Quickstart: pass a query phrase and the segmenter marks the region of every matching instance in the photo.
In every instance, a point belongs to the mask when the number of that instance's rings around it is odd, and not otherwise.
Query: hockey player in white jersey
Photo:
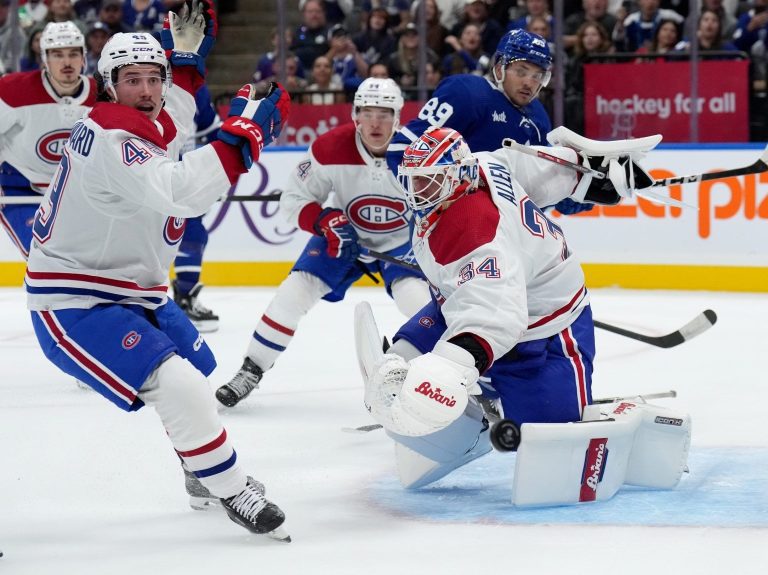
[[[33,227],[34,236],[25,281],[34,329],[45,355],[64,372],[86,383],[120,408],[132,412],[147,403],[155,408],[178,455],[202,486],[219,499],[232,520],[252,532],[288,539],[281,526],[285,518],[282,510],[264,498],[264,486],[246,476],[222,425],[206,377],[216,367],[212,353],[190,321],[167,294],[168,273],[182,235],[184,218],[203,214],[259,156],[260,150],[277,136],[289,112],[289,96],[279,85],[264,99],[254,100],[252,86],[245,86],[232,101],[230,116],[223,122],[221,140],[176,158],[187,137],[175,127],[188,125],[195,108],[193,94],[202,81],[203,59],[212,43],[215,27],[211,9],[198,4],[192,12],[184,8],[179,15],[169,14],[168,31],[162,39],[173,66],[173,87],[167,58],[159,43],[146,33],[115,34],[105,46],[98,64],[99,101],[84,120],[76,124],[65,146],[59,168],[36,215]]]
[[[409,317],[429,301],[429,291],[421,273],[361,256],[367,248],[399,257],[410,250],[409,231],[410,214],[394,175],[387,168],[385,154],[389,141],[398,127],[403,101],[400,89],[393,80],[369,78],[362,83],[355,94],[352,113],[354,122],[331,130],[314,141],[307,157],[298,164],[280,201],[280,209],[293,224],[313,234],[287,279],[283,282],[258,323],[249,344],[243,365],[231,381],[217,389],[216,396],[225,406],[234,406],[251,392],[291,341],[301,319],[320,299],[332,302],[341,300],[352,283],[365,274],[380,272],[389,294],[403,313]]]
[[[53,177],[61,157],[64,143],[69,136],[72,127],[96,101],[96,86],[94,80],[83,77],[85,39],[73,22],[51,23],[44,28],[40,41],[42,70],[9,74],[0,79],[0,195],[8,197],[42,195]],[[32,234],[31,227],[37,204],[3,204],[0,197],[0,222],[25,260],[28,256]]]
[[[591,403],[591,376],[595,350],[593,321],[582,269],[570,251],[561,228],[546,217],[538,205],[551,205],[566,197],[600,203],[616,203],[618,190],[627,191],[624,170],[611,171],[611,177],[599,181],[574,170],[507,149],[473,154],[459,133],[449,128],[432,127],[406,149],[398,174],[408,203],[416,216],[413,245],[419,265],[432,285],[436,298],[399,330],[389,351],[374,368],[368,367],[365,400],[370,412],[394,440],[402,483],[409,488],[425,485],[491,450],[484,412],[470,396],[489,389],[500,402],[504,416],[520,424],[531,422],[557,423],[579,421],[585,406]],[[603,160],[580,155],[572,148],[552,147],[547,152],[572,162],[590,162],[601,166]],[[637,168],[633,162],[622,163],[628,172]]]

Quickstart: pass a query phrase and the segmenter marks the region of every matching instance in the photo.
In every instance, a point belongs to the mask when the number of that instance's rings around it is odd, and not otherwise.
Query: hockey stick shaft
[[[677,330],[661,336],[652,336],[643,334],[608,324],[597,320],[593,320],[596,327],[610,332],[619,335],[661,348],[671,348],[690,340],[712,327],[717,322],[717,317],[714,311],[708,309],[701,313],[692,320]]]
[[[555,163],[572,169],[583,174],[587,174],[597,179],[605,179],[606,175],[603,173],[577,163],[567,160],[532,147],[520,144],[512,139],[506,138],[501,144],[506,148],[511,149]]]
[[[217,201],[238,202],[262,202],[279,201],[281,193],[274,193],[260,196],[236,195],[222,197]],[[40,204],[44,196],[39,195],[33,196],[0,196],[0,205],[23,204]]]
[[[651,188],[724,179],[740,176],[760,173],[768,171],[768,145],[758,160],[749,166],[714,172],[668,178],[654,181]],[[524,145],[506,138],[503,142],[504,147],[511,149],[571,168],[581,173],[591,175],[595,178],[604,179],[606,175],[601,172]]]
[[[761,156],[757,161],[748,166],[715,172],[669,178],[655,181],[652,187],[660,187],[704,181],[708,181],[717,180],[740,176],[760,173],[768,171],[768,147],[766,147]]]
[[[644,400],[664,398],[676,398],[678,393],[674,390],[664,392],[658,392],[628,396],[621,396],[606,398],[602,398],[593,400],[593,404],[605,404],[619,402],[617,401],[632,400],[638,398]],[[348,433],[366,433],[383,428],[382,424],[370,424],[354,428],[346,427],[341,430]],[[485,411],[485,415],[489,422],[494,423],[502,420],[494,414]]]
[[[667,348],[673,347],[693,338],[710,328],[718,320],[715,312],[711,310],[706,310],[693,320],[678,330],[662,336],[650,336],[616,326],[597,320],[593,320],[595,327],[601,329],[658,347]],[[368,249],[368,255],[410,269],[417,270],[421,269],[415,264],[409,263],[392,256]]]

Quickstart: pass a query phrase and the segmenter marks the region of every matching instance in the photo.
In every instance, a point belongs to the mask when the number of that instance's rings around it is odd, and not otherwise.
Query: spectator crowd
[[[431,90],[446,76],[457,74],[487,75],[497,42],[507,30],[522,28],[547,38],[555,55],[553,7],[550,0],[287,0],[289,12],[299,9],[300,25],[284,30],[285,59],[279,57],[278,30],[273,30],[270,50],[256,58],[252,79],[263,83],[282,76],[279,67],[284,61],[286,86],[300,103],[324,104],[348,101],[365,77],[391,77],[401,86],[407,99],[417,99],[420,36],[418,23],[421,3],[425,9],[426,79],[424,89]],[[613,54],[637,53],[639,62],[686,58],[694,43],[701,58],[727,58],[744,53],[751,61],[750,72],[754,93],[765,95],[768,30],[768,0],[701,0],[698,16],[689,14],[689,0],[564,0],[562,38],[567,61],[554,63],[565,68],[565,116],[572,128],[582,131],[581,114],[584,87],[583,64]],[[16,32],[9,14],[11,0],[0,0],[0,72],[34,70],[40,67],[39,36],[46,23],[71,20],[84,32],[87,46],[87,75],[92,73],[106,40],[115,32],[136,31],[160,32],[165,14],[184,0],[20,0]],[[21,61],[13,62],[13,41],[23,43]],[[551,106],[552,85],[539,95],[545,104]]]

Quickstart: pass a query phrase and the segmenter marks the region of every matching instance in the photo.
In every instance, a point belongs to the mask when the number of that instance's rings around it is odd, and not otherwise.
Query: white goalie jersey
[[[301,161],[292,174],[287,189],[281,194],[280,209],[291,223],[298,225],[301,210],[311,203],[342,209],[357,232],[361,246],[381,252],[386,252],[409,242],[409,222],[411,215],[398,182],[387,166],[385,158],[373,157],[364,147],[355,129],[355,125],[351,123],[339,127],[321,136],[314,141],[306,158]]]
[[[76,124],[64,148],[62,161],[37,213],[33,228],[33,240],[25,279],[29,308],[33,310],[92,307],[101,303],[122,303],[154,308],[165,303],[169,270],[184,232],[185,218],[203,215],[245,170],[239,148],[218,141],[187,154],[178,162],[178,153],[190,134],[177,132],[176,125],[188,125],[195,109],[194,98],[175,84],[169,91],[167,105],[178,122],[164,109],[154,124],[136,109],[113,103],[98,103],[84,120]]]
[[[556,334],[572,323],[589,301],[581,267],[568,248],[562,229],[545,215],[538,205],[551,205],[572,194],[579,183],[579,174],[569,168],[553,165],[518,152],[500,151],[475,153],[479,163],[480,183],[478,190],[457,199],[425,233],[416,230],[413,240],[414,251],[421,268],[437,293],[448,328],[442,338],[446,340],[463,333],[470,333],[486,341],[493,358],[501,357],[519,342],[545,338]],[[576,152],[567,148],[547,148],[547,152],[577,162]]]

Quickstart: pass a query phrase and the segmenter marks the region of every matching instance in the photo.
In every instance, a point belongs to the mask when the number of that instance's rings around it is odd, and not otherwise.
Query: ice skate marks
[[[492,453],[454,472],[447,477],[422,490],[405,491],[393,474],[380,479],[370,489],[371,497],[377,504],[400,515],[407,515],[432,521],[502,524],[569,524],[713,527],[768,527],[768,448],[724,448],[692,449],[688,463],[690,473],[685,474],[675,490],[663,491],[625,486],[609,501],[574,506],[531,509],[514,508],[510,503],[514,455]]]

